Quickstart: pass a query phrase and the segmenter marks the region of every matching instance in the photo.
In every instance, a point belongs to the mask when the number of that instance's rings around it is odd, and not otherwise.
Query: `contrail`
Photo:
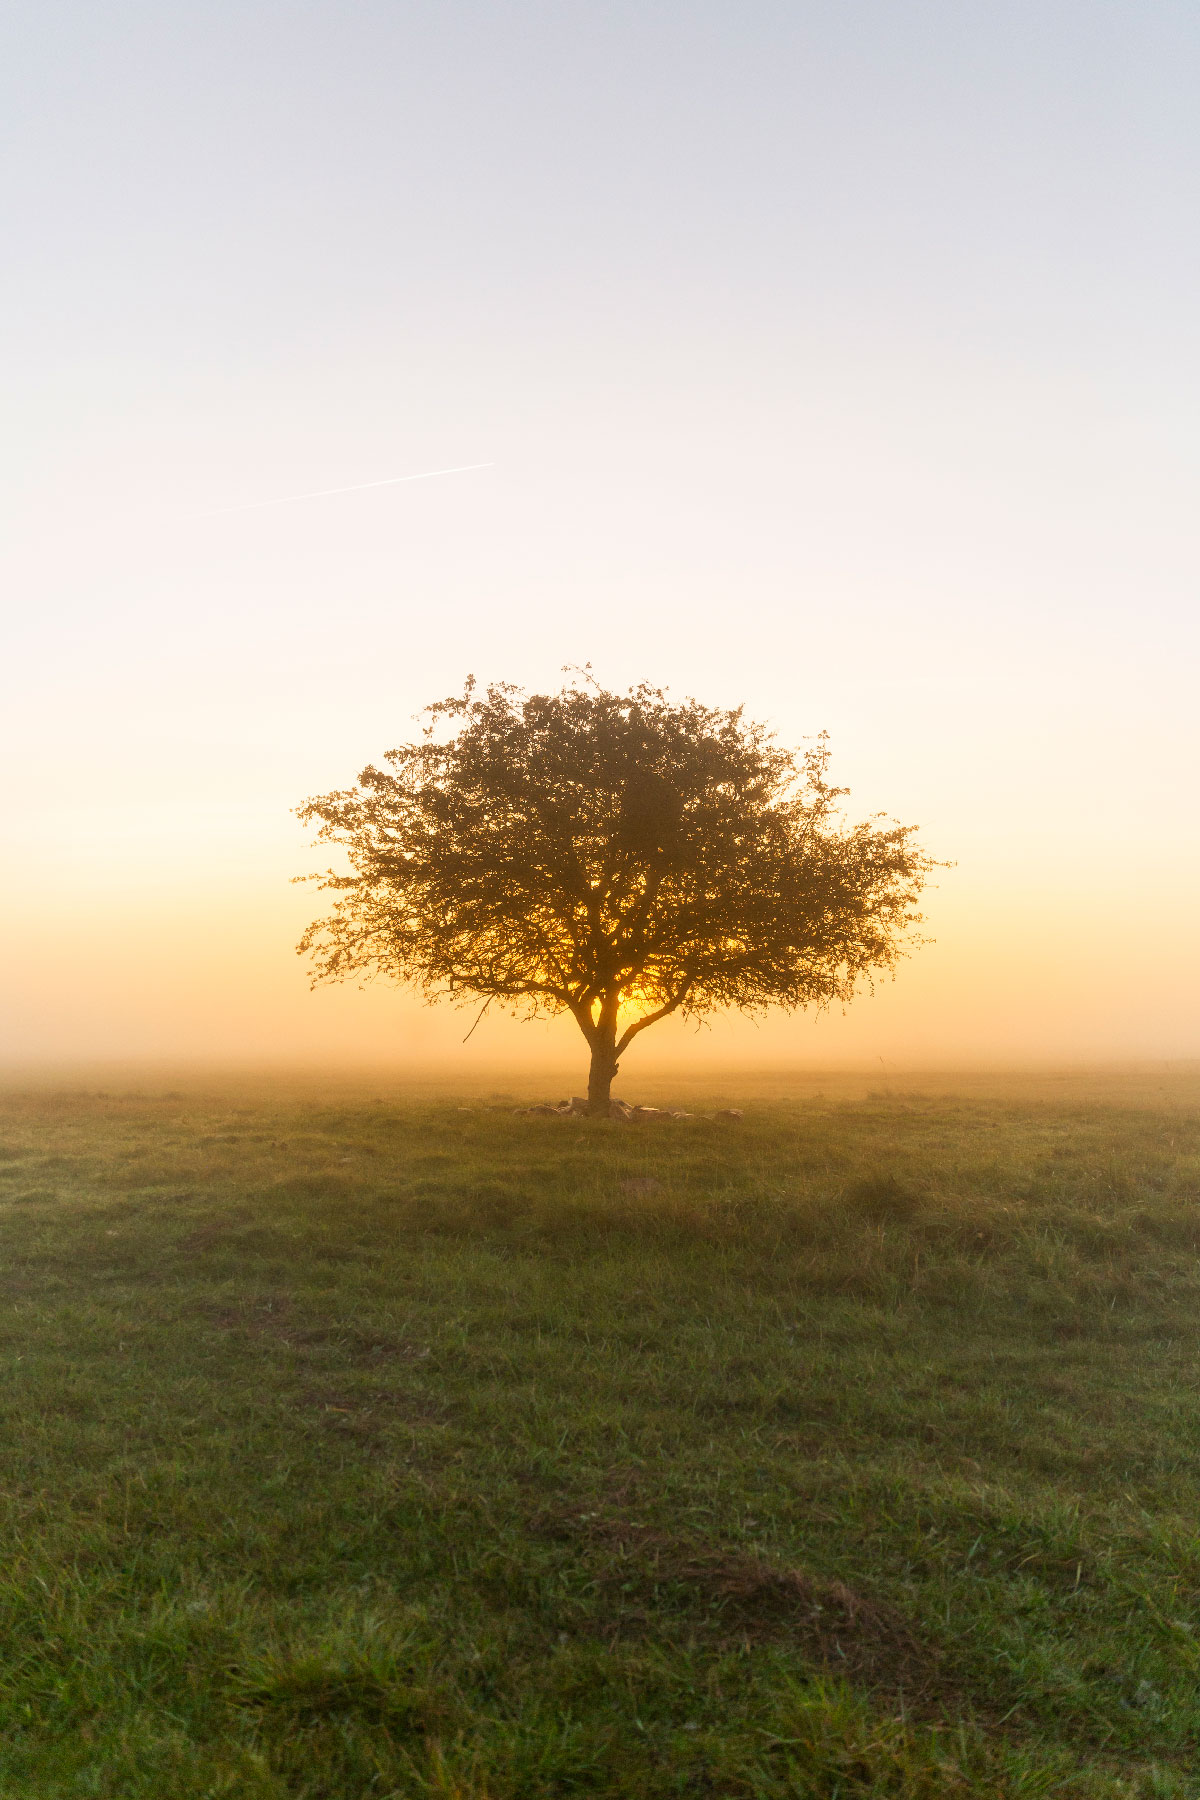
[[[262,501],[245,503],[216,509],[202,516],[208,516],[245,510],[254,510],[316,498],[327,497],[421,480],[495,466],[494,462],[484,462],[479,464],[463,465],[389,478],[366,483],[309,492]]]

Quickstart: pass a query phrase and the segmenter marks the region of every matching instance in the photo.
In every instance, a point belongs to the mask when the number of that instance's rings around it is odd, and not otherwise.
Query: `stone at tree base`
[[[617,1099],[609,1101],[608,1117],[616,1121],[636,1123],[691,1119],[695,1115],[685,1110],[632,1105]],[[589,1103],[584,1097],[575,1096],[556,1104],[542,1103],[513,1109],[513,1117],[573,1118],[589,1116]],[[728,1116],[741,1118],[740,1112]]]

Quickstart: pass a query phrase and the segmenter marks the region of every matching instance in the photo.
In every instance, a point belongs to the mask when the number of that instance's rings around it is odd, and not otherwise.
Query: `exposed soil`
[[[378,1331],[365,1331],[353,1324],[332,1323],[302,1326],[296,1323],[292,1299],[287,1293],[274,1293],[232,1305],[203,1305],[195,1309],[217,1328],[254,1337],[267,1337],[281,1341],[300,1351],[329,1349],[337,1353],[337,1361],[354,1368],[374,1368],[389,1362],[415,1364],[429,1359],[431,1346]]]
[[[718,1632],[740,1642],[789,1640],[812,1664],[928,1715],[970,1710],[970,1696],[948,1667],[942,1647],[925,1639],[899,1609],[854,1590],[842,1582],[774,1563],[736,1548],[711,1547],[671,1537],[620,1515],[549,1511],[539,1514],[532,1524],[536,1535],[575,1542],[605,1559],[597,1583],[612,1593],[622,1631],[635,1624],[648,1590],[677,1589],[704,1608]]]

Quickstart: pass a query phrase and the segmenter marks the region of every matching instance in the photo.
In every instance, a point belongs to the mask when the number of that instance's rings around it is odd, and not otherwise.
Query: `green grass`
[[[0,1797],[270,1797],[803,1796],[1178,1796],[1200,1794],[1200,1108],[1145,1093],[1127,1106],[1085,1097],[773,1099],[732,1127],[699,1119],[654,1127],[514,1118],[508,1108],[225,1093],[213,1097],[10,1094],[0,1107],[3,1404]]]

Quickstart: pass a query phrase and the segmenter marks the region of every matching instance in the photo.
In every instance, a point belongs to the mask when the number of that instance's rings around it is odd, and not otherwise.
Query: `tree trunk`
[[[615,1057],[615,1031],[593,1044],[588,1085],[588,1116],[599,1117],[609,1117],[611,1086],[619,1066]]]

